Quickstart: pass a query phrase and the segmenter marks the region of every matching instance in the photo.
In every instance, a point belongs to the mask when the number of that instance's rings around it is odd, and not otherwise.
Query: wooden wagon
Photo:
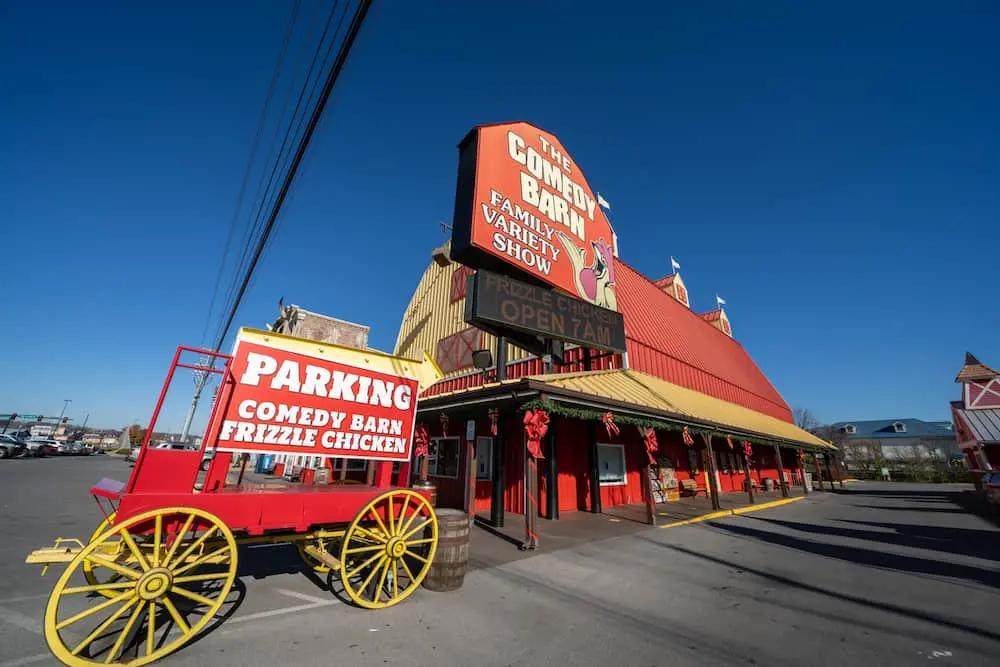
[[[441,376],[430,358],[419,361],[241,328],[232,356],[180,346],[175,354],[138,458],[127,482],[103,479],[90,490],[105,516],[88,540],[58,539],[53,547],[32,551],[25,562],[45,565],[67,564],[52,590],[43,618],[45,638],[54,656],[67,665],[115,664],[144,665],[176,651],[216,621],[236,579],[240,546],[258,543],[293,542],[307,565],[319,572],[337,571],[346,595],[358,606],[374,609],[399,604],[419,587],[433,561],[438,541],[438,523],[428,496],[408,487],[416,398],[420,390]],[[323,458],[365,458],[375,467],[372,485],[234,484],[229,481],[233,456],[251,453],[288,453]],[[200,450],[183,451],[147,447],[167,392],[178,367],[219,374],[220,384]],[[184,363],[185,353],[213,356],[217,363]],[[202,462],[209,450],[215,452],[207,471],[202,472]],[[394,462],[400,468],[393,486]]]

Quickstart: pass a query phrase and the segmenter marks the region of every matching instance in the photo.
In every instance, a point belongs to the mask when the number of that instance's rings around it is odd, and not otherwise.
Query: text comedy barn
[[[359,368],[333,361],[241,341],[235,351],[232,367],[235,384],[227,401],[218,436],[218,449],[222,451],[284,453],[303,455],[392,460],[409,460],[418,387],[416,380]]]

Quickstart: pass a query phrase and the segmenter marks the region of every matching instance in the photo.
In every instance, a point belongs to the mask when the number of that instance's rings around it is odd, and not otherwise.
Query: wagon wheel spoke
[[[68,595],[100,592],[105,590],[114,591],[118,591],[135,588],[134,582],[130,581],[129,582],[107,583],[82,586],[67,588],[62,591],[62,595]]]
[[[437,545],[437,524],[433,509],[425,497],[411,490],[397,490],[379,496],[368,503],[358,514],[345,535],[341,551],[341,561],[351,564],[340,571],[345,591],[357,605],[369,608],[380,608],[397,604],[415,591],[427,573]],[[352,558],[366,559],[356,566]],[[413,549],[427,552],[423,557]],[[375,526],[362,525],[371,522],[374,518]]]
[[[123,605],[112,615],[96,628],[71,651],[71,655],[76,656],[85,648],[91,644],[96,638],[100,636],[116,621],[135,604],[139,602],[138,598],[133,598]]]
[[[186,520],[182,528],[177,532],[171,545],[164,557],[162,561],[163,565],[165,566],[169,564],[177,549],[184,537],[190,529],[195,518],[195,515],[189,515]]]
[[[212,552],[201,556],[195,560],[173,570],[175,576],[196,568],[220,556],[229,550],[229,546],[227,545]],[[178,561],[178,566],[181,561]]]
[[[180,629],[182,633],[187,634],[190,632],[190,628],[174,604],[169,598],[164,598],[163,603],[176,626]]]
[[[140,604],[135,607],[124,628],[120,633],[114,645],[105,658],[104,663],[109,664],[120,651],[125,641],[143,610],[145,606]]]
[[[190,508],[164,508],[129,517],[93,540],[71,561],[57,582],[45,612],[45,638],[56,658],[72,667],[124,663],[135,667],[155,661],[175,651],[204,630],[227,599],[236,575],[236,547],[231,531],[210,513]],[[86,571],[86,565],[93,569],[105,568],[123,579],[119,582],[90,582],[86,585],[70,585],[73,576]],[[122,559],[117,561],[104,555],[116,542],[122,545]],[[163,528],[183,525],[182,531],[167,538]],[[88,627],[76,634],[77,625]],[[86,595],[97,592],[105,598]]]

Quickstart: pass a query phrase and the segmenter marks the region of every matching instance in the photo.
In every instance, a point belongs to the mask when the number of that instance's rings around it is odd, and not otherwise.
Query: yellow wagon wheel
[[[78,553],[55,584],[45,610],[45,638],[53,654],[64,664],[76,667],[113,663],[133,666],[144,665],[172,653],[201,632],[216,617],[235,580],[237,565],[236,543],[230,530],[216,517],[199,509],[174,507],[146,512],[110,527]],[[97,584],[71,586],[74,576],[85,572],[83,564],[89,562]],[[118,541],[130,555],[128,559],[114,560],[103,555],[114,549]],[[105,581],[106,571],[122,577],[113,583]],[[104,595],[111,590],[114,596],[103,598],[91,594]]]
[[[104,581],[99,581],[98,576],[95,572],[95,567],[90,561],[86,561],[82,564],[83,574],[89,585],[96,585],[102,583],[113,583],[121,580],[122,575],[112,571],[102,572]],[[100,554],[116,561],[133,559],[131,552],[124,550],[121,540],[104,542],[105,553]],[[113,524],[116,512],[111,512],[106,518],[101,521],[88,540],[88,544],[95,541]],[[113,589],[103,589],[96,592],[105,597],[115,597],[120,591]]]
[[[341,545],[341,577],[346,593],[359,606],[371,609],[385,608],[399,603],[413,593],[426,576],[435,555],[438,539],[438,524],[433,508],[423,495],[409,489],[399,489],[382,494],[365,505],[348,528]]]

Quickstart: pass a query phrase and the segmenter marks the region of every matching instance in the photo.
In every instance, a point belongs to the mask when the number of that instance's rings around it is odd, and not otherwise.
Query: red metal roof
[[[654,281],[654,285],[661,289],[662,289],[672,284],[677,274],[671,274],[663,278]]]
[[[657,287],[653,282],[617,258],[615,272],[619,310],[623,313],[628,341],[629,367],[654,375],[668,381],[775,417],[789,422],[793,421],[790,408],[742,346]]]

